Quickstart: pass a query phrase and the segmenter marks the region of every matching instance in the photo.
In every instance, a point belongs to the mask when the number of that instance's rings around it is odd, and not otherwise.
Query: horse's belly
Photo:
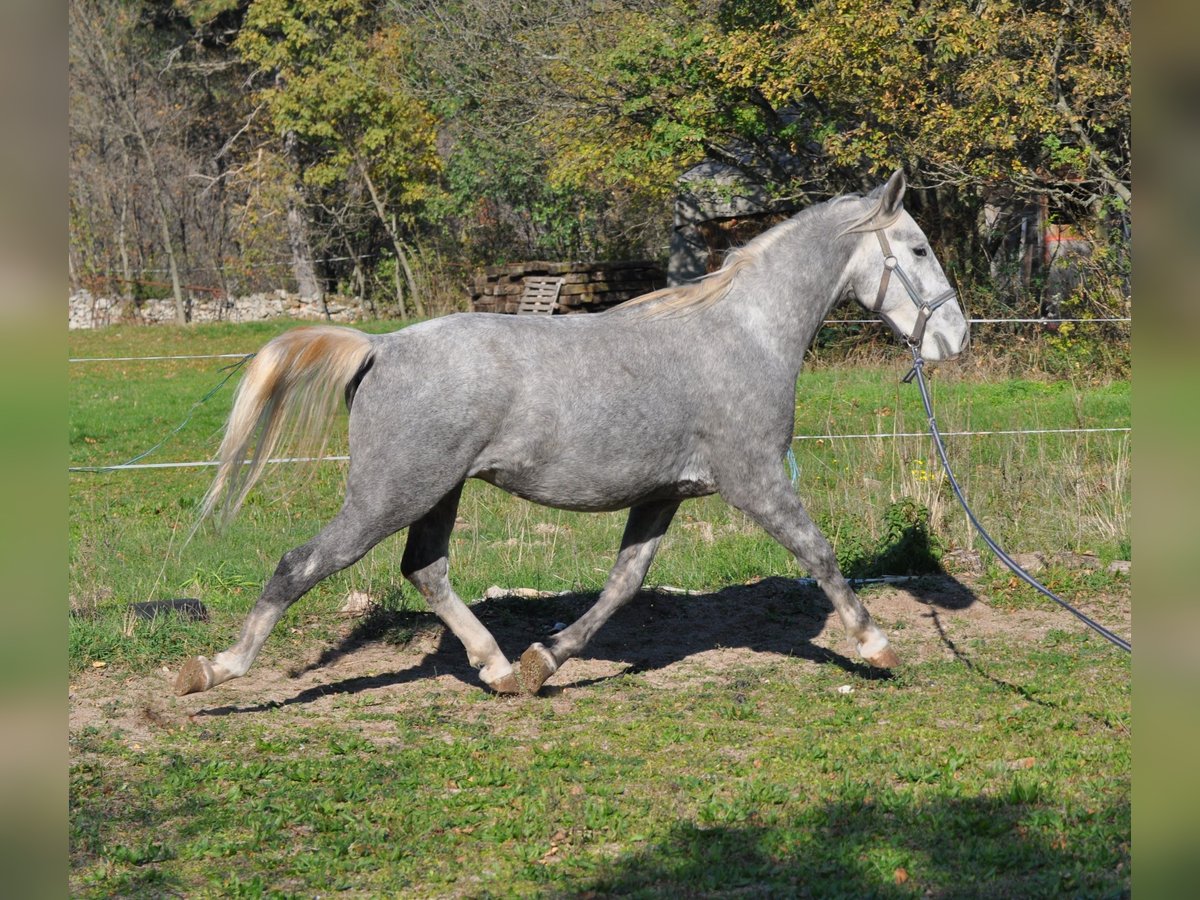
[[[592,512],[617,510],[653,500],[684,499],[709,495],[716,491],[715,482],[706,472],[684,471],[673,477],[633,472],[573,472],[569,468],[552,466],[535,469],[499,466],[480,470],[471,474],[516,496],[543,505],[566,510]]]

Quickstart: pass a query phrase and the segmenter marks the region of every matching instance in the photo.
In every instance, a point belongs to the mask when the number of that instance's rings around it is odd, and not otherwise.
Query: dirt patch
[[[350,696],[379,702],[372,709],[381,713],[481,693],[481,687],[457,640],[428,613],[398,613],[347,622],[338,644],[318,648],[304,661],[263,658],[247,676],[205,693],[176,699],[171,691],[175,672],[168,668],[131,677],[105,669],[81,672],[69,687],[69,730],[74,737],[90,726],[118,732],[129,746],[139,750],[167,731],[198,728],[219,717],[291,710],[307,720],[342,717],[341,701]],[[770,578],[705,594],[681,594],[647,590],[616,614],[581,657],[570,661],[546,683],[541,699],[564,713],[588,687],[621,675],[636,675],[655,688],[719,678],[731,670],[771,666],[787,659],[810,665],[836,665],[851,673],[868,674],[823,592],[788,579]],[[1000,611],[981,600],[972,577],[933,576],[901,586],[872,587],[863,599],[903,660],[918,661],[954,656],[976,638],[1038,641],[1048,630],[1081,627],[1068,614],[1048,604],[1046,609]],[[514,660],[531,641],[545,639],[556,623],[573,621],[596,601],[594,592],[535,599],[510,595],[482,600],[472,608]],[[1111,597],[1085,604],[1092,614],[1109,627],[1128,634],[1128,597]]]

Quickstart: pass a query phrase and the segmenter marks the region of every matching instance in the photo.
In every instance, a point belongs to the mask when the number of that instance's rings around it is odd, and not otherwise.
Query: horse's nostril
[[[950,348],[944,337],[940,333],[934,335],[934,339],[939,349],[941,358],[946,359],[950,358],[956,355]]]

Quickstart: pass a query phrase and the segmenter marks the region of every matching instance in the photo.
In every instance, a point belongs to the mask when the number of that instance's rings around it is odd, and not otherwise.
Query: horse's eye
[[[914,248],[914,255],[918,257],[926,257],[928,253],[927,248],[923,247]]]

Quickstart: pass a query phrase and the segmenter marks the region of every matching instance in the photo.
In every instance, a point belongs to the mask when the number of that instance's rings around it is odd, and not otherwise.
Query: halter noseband
[[[922,341],[925,327],[935,310],[948,301],[956,298],[956,292],[951,288],[938,295],[931,301],[924,301],[892,252],[882,228],[874,230],[884,255],[884,269],[874,303],[869,309],[873,312],[878,313],[910,347],[919,347]],[[890,277],[894,271],[918,311],[915,325],[911,335],[905,335],[890,317],[883,312],[883,302],[888,289]]]

